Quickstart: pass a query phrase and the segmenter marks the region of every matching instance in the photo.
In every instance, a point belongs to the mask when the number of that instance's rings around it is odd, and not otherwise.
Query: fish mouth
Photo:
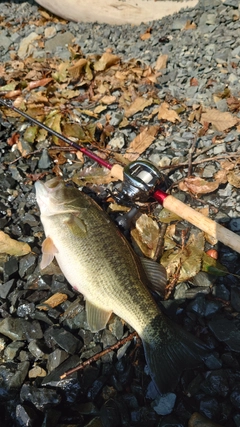
[[[54,194],[56,190],[60,185],[61,187],[61,180],[56,177],[46,182],[38,181],[35,184],[36,199],[39,206],[40,210],[42,213],[48,211],[50,214],[50,199],[52,195],[54,198]]]
[[[59,178],[56,177],[46,182],[45,183],[41,181],[37,181],[35,184],[35,188],[37,199],[39,198],[37,197],[46,197],[50,194],[48,193],[53,193],[60,184],[61,182]]]
[[[52,190],[50,189],[55,189],[60,185],[62,185],[62,182],[60,178],[59,177],[55,177],[47,181],[43,184],[49,192],[50,191]]]

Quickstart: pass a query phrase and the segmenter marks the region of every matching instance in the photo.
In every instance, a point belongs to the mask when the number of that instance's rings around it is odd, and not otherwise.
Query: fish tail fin
[[[208,350],[201,341],[177,325],[167,319],[164,323],[165,329],[163,336],[163,320],[161,315],[160,324],[160,330],[156,331],[156,321],[154,329],[156,333],[152,336],[152,340],[150,334],[146,339],[142,339],[144,348],[145,356],[151,377],[157,389],[160,393],[164,393],[172,391],[176,388],[177,384],[182,373],[185,369],[190,369],[200,365],[203,359],[207,357]],[[159,335],[160,331],[162,331],[162,336]]]

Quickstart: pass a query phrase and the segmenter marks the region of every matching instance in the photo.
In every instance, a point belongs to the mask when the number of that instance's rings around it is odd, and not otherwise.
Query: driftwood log
[[[79,22],[92,22],[105,23],[113,25],[129,24],[138,25],[142,22],[147,22],[160,19],[166,16],[178,12],[181,8],[194,7],[198,2],[198,0],[186,0],[180,1],[168,0],[164,1],[144,0],[63,0],[36,0],[38,4],[54,14],[67,20]]]

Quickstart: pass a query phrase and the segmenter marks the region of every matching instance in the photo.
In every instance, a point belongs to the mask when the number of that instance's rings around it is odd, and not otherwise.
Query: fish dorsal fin
[[[75,214],[70,214],[66,220],[64,221],[65,225],[69,228],[74,235],[79,237],[81,238],[86,237],[87,233],[87,229],[86,225],[83,220],[82,220]]]
[[[164,295],[167,282],[167,275],[166,270],[162,265],[157,262],[152,260],[152,259],[140,257],[140,260],[144,269],[146,275],[150,283],[149,287],[153,290],[158,292],[162,295]]]
[[[40,268],[43,269],[47,267],[53,260],[56,253],[58,253],[58,251],[50,237],[48,237],[43,241],[42,246],[42,259],[40,263]]]
[[[112,311],[106,311],[100,308],[86,300],[86,309],[87,321],[90,328],[91,332],[97,332],[100,330],[104,329],[112,313]]]

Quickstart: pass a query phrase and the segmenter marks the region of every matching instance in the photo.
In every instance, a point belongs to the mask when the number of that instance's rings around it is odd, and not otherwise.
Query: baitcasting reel
[[[162,173],[149,161],[144,161],[139,160],[132,162],[124,168],[123,173],[123,181],[120,186],[115,197],[118,203],[122,204],[126,202],[133,202],[137,201],[144,202],[148,200],[151,195],[156,189],[158,186],[166,181],[166,179]]]
[[[131,206],[131,210],[123,215],[118,216],[115,220],[122,229],[129,230],[131,222],[138,213],[139,207],[134,202],[138,201],[143,202],[147,201],[151,196],[159,185],[166,184],[166,178],[150,161],[144,161],[139,160],[132,162],[123,169],[123,181],[114,195],[115,200],[120,204],[123,204],[127,206]]]

